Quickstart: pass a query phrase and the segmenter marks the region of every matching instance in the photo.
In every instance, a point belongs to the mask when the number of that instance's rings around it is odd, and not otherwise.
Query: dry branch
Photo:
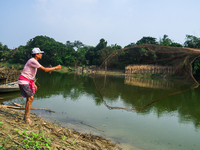
[[[21,110],[25,110],[25,109],[22,105],[22,107],[15,106],[5,105],[0,105],[0,108],[8,108]],[[43,108],[31,108],[31,110],[47,110],[49,109]],[[20,104],[19,103],[19,105],[20,105]]]
[[[24,106],[20,104],[16,103],[12,103],[15,105],[19,107],[24,108]]]

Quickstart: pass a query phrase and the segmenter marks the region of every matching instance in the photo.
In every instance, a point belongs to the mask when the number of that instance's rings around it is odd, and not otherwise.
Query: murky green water
[[[189,150],[200,150],[200,88],[195,89],[187,92],[171,96],[154,103],[141,111],[127,111],[119,108],[128,108],[132,109],[142,107],[162,97],[184,89],[186,88],[179,83],[158,82],[154,81],[151,82],[138,80],[122,77],[96,77],[96,84],[103,97],[106,102],[106,106],[102,101],[93,83],[93,78],[86,76],[72,75],[53,73],[38,73],[37,77],[40,85],[33,102],[32,107],[41,108],[47,108],[55,111],[55,113],[51,113],[43,111],[35,111],[33,112],[50,121],[59,123],[63,126],[91,134],[103,136],[117,143],[125,149],[129,149],[176,150],[180,149]],[[3,102],[10,102],[15,101],[22,104],[25,103],[25,99],[19,97],[20,93],[14,93],[12,94],[2,94],[1,97],[5,97],[7,100]]]

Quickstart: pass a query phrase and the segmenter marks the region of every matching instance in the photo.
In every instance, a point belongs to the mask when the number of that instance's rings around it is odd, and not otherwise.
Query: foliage
[[[197,36],[190,35],[186,35],[186,40],[184,44],[185,47],[196,48],[200,48],[200,38],[195,37]]]
[[[89,49],[89,47],[85,46],[83,47],[78,48],[77,53],[77,60],[78,64],[82,66],[83,65],[87,64],[86,59],[86,57],[85,56]]]
[[[200,72],[199,67],[200,69],[200,58],[198,58],[194,61],[193,66],[193,72],[194,76],[195,74],[199,74]]]
[[[168,35],[165,34],[162,39],[159,40],[159,45],[163,46],[167,46],[178,47],[182,47],[182,45],[178,43],[174,42],[170,39],[169,40]]]
[[[81,66],[90,65],[100,65],[111,52],[118,50],[123,48],[120,45],[114,44],[107,46],[107,42],[105,39],[101,38],[98,43],[95,47],[89,46],[84,45],[81,41],[77,40],[73,42],[68,41],[64,44],[56,41],[52,38],[45,36],[37,36],[29,40],[25,46],[20,46],[12,50],[8,49],[7,45],[3,45],[0,41],[0,61],[7,61],[10,63],[15,64],[19,63],[21,64],[25,64],[27,60],[31,57],[31,51],[34,47],[38,47],[44,52],[43,57],[40,61],[41,64],[47,66],[52,65],[52,66],[60,64],[66,66],[72,66],[77,65]],[[146,59],[151,60],[156,62],[156,59],[165,59],[165,57],[173,57],[171,56],[152,53],[147,52],[147,50],[143,49],[138,49],[131,52],[123,52],[117,55],[115,59],[116,62],[112,64],[112,67],[123,68],[124,70],[124,66],[132,63],[137,64],[143,63]],[[143,44],[156,44],[164,46],[181,47],[183,46],[179,43],[172,41],[166,34],[157,41],[156,38],[148,36],[143,37],[135,43],[133,42],[125,46],[125,48]],[[185,47],[196,48],[200,48],[200,38],[196,37],[192,35],[186,35],[186,40],[184,43]],[[194,69],[193,73],[199,72],[200,68],[199,61],[195,61],[193,65]]]
[[[50,146],[52,142],[51,143],[51,139],[50,139],[43,134],[44,133],[38,133],[40,134],[32,132],[32,136],[30,133],[30,135],[25,132],[27,131],[24,131],[18,134],[23,135],[26,137],[23,141],[24,145],[23,148],[28,149],[26,148],[31,149],[50,149]]]
[[[0,61],[1,59],[4,60],[8,60],[9,55],[10,55],[9,51],[10,51],[7,46],[8,45],[3,45],[0,41]]]
[[[14,130],[18,136],[18,137],[22,137],[17,139],[21,141],[19,142],[24,144],[23,145],[19,144],[17,146],[14,142],[10,147],[10,148],[13,147],[15,149],[21,148],[22,147],[24,149],[51,149],[50,147],[52,142],[50,138],[49,137],[44,135],[42,132],[38,133],[33,132],[30,134],[28,134],[26,130],[22,131],[19,130],[21,129],[14,129]],[[0,149],[4,149],[7,148],[6,141],[7,141],[11,138],[9,137],[6,138],[8,139],[3,139],[2,141],[2,145],[0,145]]]
[[[100,65],[101,65],[106,58],[113,52],[116,50],[110,47],[106,47],[100,51],[97,52],[97,56],[98,60],[97,58],[97,64]]]
[[[161,40],[160,38],[159,45],[164,46],[170,46],[172,42],[172,40],[167,37],[169,36],[165,34]]]
[[[156,38],[152,37],[148,36],[150,37],[144,37],[138,41],[137,40],[136,45],[147,44],[158,44],[158,41],[157,43]]]
[[[170,46],[175,47],[183,47],[180,43],[172,42]]]
[[[54,65],[63,64],[63,56],[68,55],[66,54],[70,55],[70,53],[64,44],[57,42],[53,39],[45,36],[38,36],[34,38],[28,41],[30,42],[26,43],[30,50],[30,54],[33,47],[39,47],[42,51],[46,52],[43,55],[43,59],[41,61],[42,64],[49,65],[49,64]]]
[[[103,39],[100,39],[99,43],[95,46],[97,47],[90,47],[86,54],[85,53],[86,60],[88,60],[90,65],[97,65],[98,64],[97,59],[98,61],[99,57],[98,53],[99,55],[98,51],[100,51],[105,48],[106,48],[107,44],[107,40],[106,42],[105,39],[101,38]]]
[[[79,41],[74,41],[73,43],[73,47],[77,48],[78,49],[79,49],[85,45],[81,42]]]
[[[94,62],[95,58],[96,58],[95,53],[95,47],[90,47],[87,52],[86,51],[85,57],[89,64],[91,65],[93,65],[91,64],[96,65]]]
[[[119,45],[115,44],[113,45],[112,43],[111,48],[115,50],[121,49],[123,48]]]
[[[131,47],[137,45],[135,43],[131,43],[126,46],[125,45],[125,49],[127,47]]]
[[[101,50],[107,46],[107,41],[104,41],[106,40],[102,38],[101,40],[100,38],[100,42],[99,42],[96,47],[96,51]]]

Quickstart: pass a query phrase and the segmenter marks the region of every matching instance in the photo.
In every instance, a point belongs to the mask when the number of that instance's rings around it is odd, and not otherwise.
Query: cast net
[[[117,50],[115,51],[108,48],[103,49],[100,56],[102,59],[102,63],[96,70],[93,78],[95,86],[104,104],[110,109],[121,109],[129,111],[134,111],[142,110],[148,106],[165,98],[173,95],[185,92],[198,87],[199,84],[194,77],[192,71],[192,64],[200,55],[200,49],[195,49],[189,48],[164,46],[149,44],[144,44]],[[113,106],[107,103],[107,99],[114,97],[120,97],[126,99],[125,101],[129,101],[136,104],[127,107]],[[141,95],[142,91],[147,92],[156,92],[152,98],[151,95],[145,97],[142,93]],[[119,94],[119,92],[125,90],[127,97]],[[125,83],[121,84],[117,85],[117,80]],[[169,91],[162,94],[162,89]],[[159,93],[158,90],[154,91],[154,89],[161,89]]]

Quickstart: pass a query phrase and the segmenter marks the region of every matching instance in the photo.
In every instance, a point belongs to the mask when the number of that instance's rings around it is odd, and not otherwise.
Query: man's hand
[[[57,65],[59,66],[56,66],[56,69],[61,69],[61,65]]]

